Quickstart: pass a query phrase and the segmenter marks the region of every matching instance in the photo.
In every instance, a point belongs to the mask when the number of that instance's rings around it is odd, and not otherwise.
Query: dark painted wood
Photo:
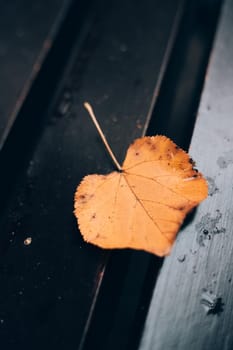
[[[223,349],[227,350],[233,348],[233,335],[232,331],[233,319],[233,282],[232,264],[233,260],[232,226],[233,210],[233,189],[232,185],[233,167],[233,121],[232,117],[233,103],[232,85],[233,79],[233,45],[232,36],[233,14],[233,4],[231,0],[225,0],[216,39],[205,81],[205,85],[201,100],[190,149],[190,153],[196,161],[199,169],[206,175],[209,182],[209,198],[201,204],[193,215],[190,221],[181,231],[171,255],[165,260],[155,287],[140,346],[140,350],[203,349]]]
[[[18,129],[22,131],[25,155],[16,143],[8,155],[7,146],[3,149],[4,155],[1,165],[15,162],[18,158],[25,166],[18,174],[14,184],[9,184],[8,197],[1,210],[0,225],[0,336],[2,348],[47,349],[76,349],[82,338],[83,332],[101,282],[108,253],[84,243],[78,232],[76,221],[73,215],[73,197],[76,186],[84,175],[95,172],[107,172],[114,169],[98,136],[83,107],[83,102],[88,99],[95,108],[99,120],[119,160],[123,159],[125,151],[132,140],[141,134],[147,118],[155,88],[161,75],[161,69],[167,62],[167,54],[171,46],[181,1],[124,1],[117,1],[96,3],[96,11],[91,23],[89,36],[83,41],[78,37],[72,56],[66,67],[64,77],[60,75],[61,84],[51,97],[58,95],[53,103],[41,109],[40,102],[49,93],[50,83],[42,79],[41,85],[37,89],[37,99],[31,99],[29,105],[22,110],[20,120],[27,120],[31,127],[33,137],[27,138],[27,130],[16,126],[15,134],[19,135]],[[29,246],[25,245],[24,240],[29,236],[33,240]]]
[[[0,150],[18,113],[23,104],[28,93],[52,45],[63,20],[71,3],[71,0],[50,0],[37,2],[26,0],[10,0],[1,2],[0,19],[0,80]]]
[[[173,50],[171,58],[163,80],[150,123],[148,133],[155,133],[155,129],[158,134],[165,134],[177,143],[181,147],[188,150],[195,122],[195,115],[196,115],[202,89],[206,68],[208,61],[221,5],[221,0],[218,0],[211,3],[208,1],[188,1],[180,27],[179,32],[179,37]]]

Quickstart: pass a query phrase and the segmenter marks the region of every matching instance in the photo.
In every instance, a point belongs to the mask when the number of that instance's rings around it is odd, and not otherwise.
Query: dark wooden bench
[[[0,42],[0,153],[0,211],[0,346],[4,349],[91,349],[232,349],[232,245],[231,241],[233,140],[232,127],[233,42],[231,36],[233,21],[233,5],[231,0],[219,1],[152,0],[136,1],[107,1],[49,0],[38,5],[32,2],[11,0],[3,6],[0,15],[3,38]],[[106,251],[84,243],[77,229],[76,221],[72,213],[75,188],[84,175],[91,173],[108,173],[114,168],[82,104],[87,100],[93,105],[101,125],[119,161],[123,160],[127,148],[134,139],[143,135],[164,134],[170,137],[180,146],[187,149],[209,181],[209,197],[189,216],[180,233],[170,256],[163,260],[144,252],[127,250]]]

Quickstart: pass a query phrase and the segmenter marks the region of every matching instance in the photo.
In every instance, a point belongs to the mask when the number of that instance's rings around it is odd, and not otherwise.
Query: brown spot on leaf
[[[90,195],[91,194],[81,194],[78,198],[77,196],[77,200],[81,203],[84,204],[95,195],[92,194]]]
[[[182,211],[186,208],[183,206],[176,208],[181,211]]]
[[[145,142],[147,145],[151,145],[152,143],[151,139],[149,138],[147,138]]]
[[[195,164],[194,160],[190,157],[189,162],[190,164],[194,166]]]

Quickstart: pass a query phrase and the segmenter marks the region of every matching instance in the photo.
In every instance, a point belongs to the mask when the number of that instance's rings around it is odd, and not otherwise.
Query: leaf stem
[[[91,106],[87,101],[86,103],[85,101],[84,106],[88,112],[99,134],[113,162],[119,171],[122,171],[122,168],[117,160],[110,147],[104,134],[103,133],[101,128],[95,116],[95,115]]]

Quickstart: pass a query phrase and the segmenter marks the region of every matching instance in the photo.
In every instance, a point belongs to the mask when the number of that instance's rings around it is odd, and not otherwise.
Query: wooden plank
[[[83,44],[81,52],[79,37],[74,52],[66,71],[66,77],[58,88],[58,99],[48,115],[42,131],[37,135],[38,141],[32,152],[30,160],[12,188],[0,219],[0,282],[1,286],[0,305],[0,340],[5,349],[13,349],[17,346],[26,349],[54,348],[59,349],[76,349],[79,343],[103,273],[103,267],[108,253],[90,245],[85,244],[78,232],[76,221],[73,215],[73,197],[76,186],[84,175],[95,172],[107,172],[113,169],[112,165],[98,136],[83,107],[83,102],[88,99],[95,107],[98,118],[118,158],[122,160],[126,149],[133,138],[140,135],[144,126],[164,60],[167,54],[181,1],[141,1],[103,1],[101,6],[96,2],[96,15],[91,25],[90,34]],[[31,104],[31,115],[39,117],[33,119],[35,130],[39,119],[47,117],[37,113],[38,105]],[[33,238],[30,246],[24,246],[24,240],[28,237]],[[17,144],[12,158],[17,159]],[[34,144],[27,144],[29,150]]]
[[[233,242],[232,238],[233,198],[232,176],[233,172],[233,138],[232,134],[233,126],[232,116],[233,104],[232,92],[233,72],[233,43],[232,39],[233,5],[232,0],[226,0],[223,9],[216,39],[207,74],[203,93],[190,149],[190,153],[196,161],[198,167],[207,177],[209,181],[209,198],[201,204],[180,233],[171,255],[165,260],[155,287],[140,346],[140,350],[156,349],[188,349],[192,350],[201,349],[233,349],[233,335],[232,331],[233,317],[233,287],[232,282]]]
[[[1,69],[0,78],[0,150],[4,142],[19,111],[22,106],[31,87],[38,74],[43,63],[55,39],[58,30],[62,22],[71,3],[71,0],[50,0],[38,3],[27,0],[9,0],[1,4],[0,17],[0,31],[1,35],[0,44],[0,65]]]

